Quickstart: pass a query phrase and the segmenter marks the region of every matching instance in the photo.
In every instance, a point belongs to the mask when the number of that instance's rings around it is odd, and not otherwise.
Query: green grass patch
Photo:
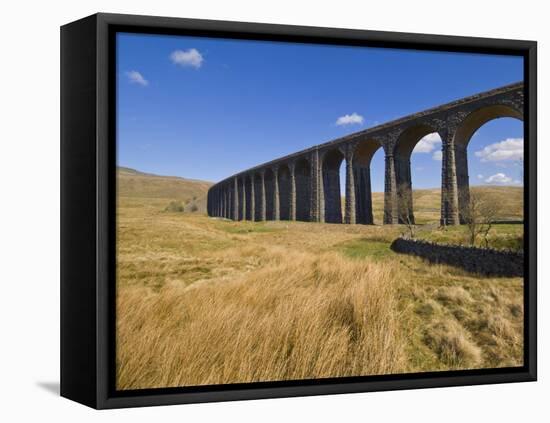
[[[390,248],[390,243],[385,241],[365,239],[358,239],[352,240],[339,245],[338,247],[345,256],[355,259],[372,258],[377,260],[382,259],[395,254]]]

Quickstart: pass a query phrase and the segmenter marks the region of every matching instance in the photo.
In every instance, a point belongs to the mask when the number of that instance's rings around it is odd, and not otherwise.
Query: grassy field
[[[212,183],[204,181],[188,179],[171,176],[161,176],[140,172],[136,170],[119,166],[117,170],[117,188],[119,196],[123,197],[140,198],[153,198],[169,200],[166,205],[167,207],[170,202],[181,204],[185,211],[189,211],[193,210],[200,213],[206,213],[206,194]]]
[[[485,278],[443,265],[430,265],[418,258],[395,254],[388,247],[403,229],[397,226],[374,226],[321,224],[298,222],[236,222],[208,217],[201,213],[180,213],[165,211],[167,204],[182,196],[145,195],[120,195],[118,208],[117,341],[117,384],[119,389],[128,389],[380,374],[522,365],[523,281],[519,278]],[[425,236],[459,238],[461,229],[445,231],[427,226]],[[501,225],[495,239],[504,239],[514,232],[520,233],[520,225]]]
[[[523,187],[501,186],[473,186],[470,191],[479,193],[484,197],[489,198],[499,204],[499,219],[506,220],[519,221],[523,220]],[[438,224],[440,219],[441,201],[441,192],[438,187],[437,189],[422,189],[413,191],[413,205],[417,224]],[[383,203],[384,193],[373,193],[373,211],[375,223],[381,224],[383,220]]]

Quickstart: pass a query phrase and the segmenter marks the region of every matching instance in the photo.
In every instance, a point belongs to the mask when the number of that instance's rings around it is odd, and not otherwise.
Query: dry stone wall
[[[396,252],[413,255],[424,258],[432,263],[437,263],[446,264],[458,267],[470,272],[491,276],[516,277],[523,277],[524,273],[524,255],[522,251],[518,252],[514,251],[452,245],[440,244],[417,240],[398,238],[391,245],[391,249]]]

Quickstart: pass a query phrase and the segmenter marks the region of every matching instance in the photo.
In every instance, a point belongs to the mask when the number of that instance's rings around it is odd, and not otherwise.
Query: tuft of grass
[[[440,360],[447,364],[449,369],[464,368],[473,368],[478,367],[482,359],[482,350],[473,342],[468,333],[459,323],[451,319],[446,319],[438,321],[427,328],[425,332],[424,341],[438,356]]]
[[[172,201],[166,206],[165,211],[172,212],[183,213],[185,209],[184,204],[181,202],[183,201]]]
[[[470,294],[464,288],[460,286],[449,286],[447,287],[442,287],[437,290],[435,296],[437,300],[446,304],[455,304],[462,305],[468,303],[472,301]]]

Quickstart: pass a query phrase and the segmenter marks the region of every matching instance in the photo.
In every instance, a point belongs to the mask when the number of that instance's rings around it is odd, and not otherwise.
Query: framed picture
[[[92,407],[107,408],[527,381],[536,381],[536,42],[106,14],[97,14],[61,27],[61,242],[61,395]]]

